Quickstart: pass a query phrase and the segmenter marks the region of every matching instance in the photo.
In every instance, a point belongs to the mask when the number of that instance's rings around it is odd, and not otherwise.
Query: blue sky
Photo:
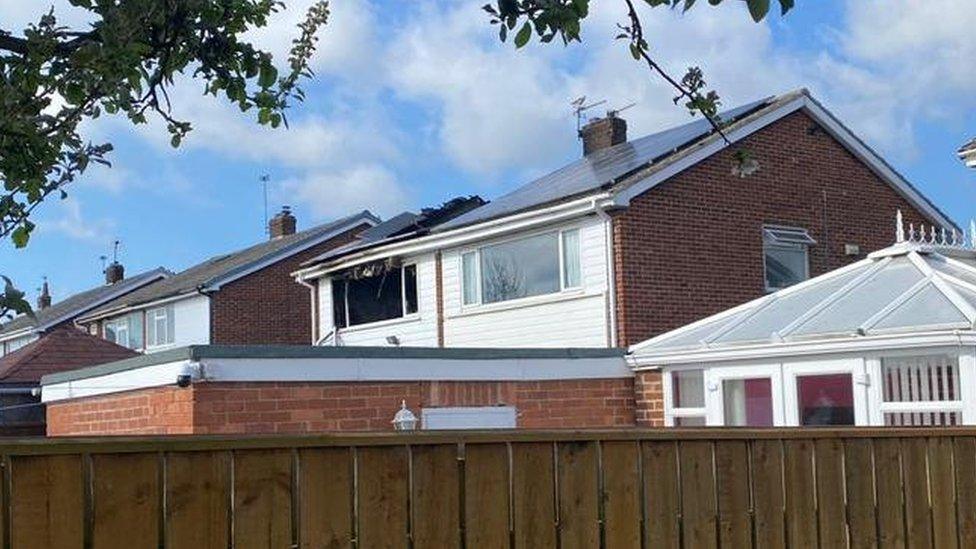
[[[615,23],[623,20],[618,0],[596,0],[581,45],[541,47],[535,43],[521,52],[498,42],[476,0],[424,2],[333,0],[333,15],[314,62],[317,78],[306,85],[308,100],[291,114],[291,130],[264,130],[220,101],[201,97],[199,82],[178,82],[174,113],[193,122],[195,129],[182,149],[172,150],[159,123],[134,128],[119,120],[104,119],[83,128],[91,140],[114,142],[113,169],[94,168],[70,189],[67,201],[53,200],[37,211],[38,230],[27,249],[14,251],[8,242],[0,245],[0,270],[32,293],[46,275],[57,299],[101,282],[99,255],[110,254],[112,240],[121,239],[121,259],[131,273],[162,265],[175,270],[264,239],[260,174],[269,174],[271,213],[284,203],[294,207],[302,228],[366,207],[384,216],[474,192],[490,199],[579,155],[569,101],[583,94],[615,106],[636,102],[625,114],[634,137],[686,121],[688,115],[670,103],[671,92],[631,60],[622,44],[614,42]],[[801,0],[787,18],[773,17],[758,26],[749,20],[742,2],[728,2],[717,10],[703,4],[684,16],[662,9],[645,9],[645,23],[655,51],[668,67],[680,74],[688,64],[700,64],[728,107],[804,85],[959,223],[975,215],[976,171],[964,169],[953,152],[976,131],[976,75],[967,69],[976,55],[976,41],[970,40],[976,18],[966,0]],[[281,55],[308,0],[288,0],[289,9],[253,40]],[[22,24],[46,10],[50,3],[0,0],[0,21]],[[79,15],[55,1],[55,10],[70,22],[79,22]]]

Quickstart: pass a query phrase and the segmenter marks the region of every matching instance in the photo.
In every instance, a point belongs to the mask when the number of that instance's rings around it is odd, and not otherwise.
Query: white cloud
[[[300,178],[289,179],[281,183],[282,194],[290,198],[298,198],[301,203],[309,205],[314,214],[329,218],[344,216],[356,211],[367,209],[376,214],[386,217],[399,212],[411,203],[407,190],[403,188],[393,173],[380,165],[362,165],[339,171],[312,172]]]
[[[38,223],[38,231],[58,233],[73,240],[95,244],[104,244],[110,242],[115,228],[115,222],[108,219],[89,219],[83,214],[81,202],[75,198],[70,197],[56,203],[57,206],[54,213]]]

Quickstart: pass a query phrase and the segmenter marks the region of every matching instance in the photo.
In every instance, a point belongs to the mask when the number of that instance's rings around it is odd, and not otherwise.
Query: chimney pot
[[[275,239],[290,235],[295,234],[296,230],[296,218],[291,212],[290,206],[282,206],[281,212],[275,215],[269,222],[269,235],[271,239]]]
[[[42,286],[41,292],[38,297],[36,304],[38,310],[42,310],[47,308],[51,306],[52,301],[51,296],[49,292],[49,287],[47,281],[45,280]]]
[[[580,136],[583,142],[583,156],[589,155],[595,152],[627,141],[627,124],[625,120],[618,117],[616,112],[610,111],[604,118],[600,118],[589,121],[580,131]]]
[[[123,265],[116,261],[114,261],[106,267],[104,272],[106,283],[110,285],[120,282],[124,279],[124,269]]]

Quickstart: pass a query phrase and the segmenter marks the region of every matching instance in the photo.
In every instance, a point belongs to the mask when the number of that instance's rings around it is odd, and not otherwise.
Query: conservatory
[[[910,426],[976,424],[976,264],[975,233],[968,241],[951,233],[901,228],[900,214],[896,245],[874,253],[863,260],[633,346],[629,358],[635,371],[663,371],[665,424],[676,426],[785,426],[874,425]]]

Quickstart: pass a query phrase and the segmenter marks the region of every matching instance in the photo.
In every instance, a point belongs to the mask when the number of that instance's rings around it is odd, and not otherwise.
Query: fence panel
[[[5,547],[179,548],[384,547],[503,549],[516,547],[683,548],[716,547],[919,547],[954,548],[971,545],[976,536],[976,428],[937,429],[699,430],[431,433],[248,438],[186,438],[16,441],[0,446],[3,485],[0,489],[0,546]]]

